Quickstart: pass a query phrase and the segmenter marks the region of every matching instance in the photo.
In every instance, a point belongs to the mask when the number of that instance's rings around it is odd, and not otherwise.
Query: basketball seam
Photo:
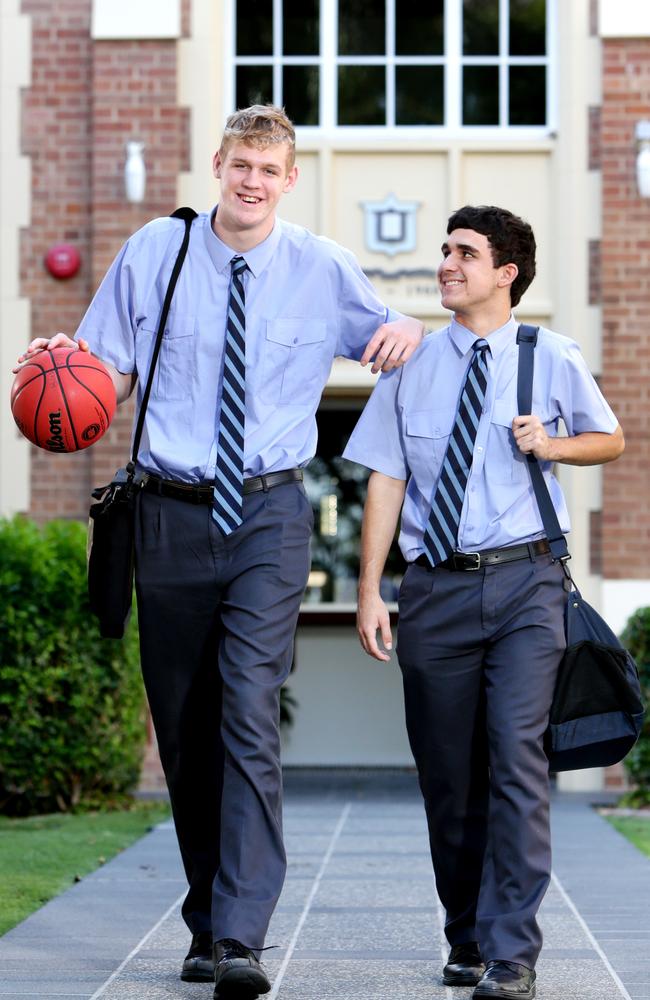
[[[102,401],[91,388],[86,385],[81,379],[76,376],[72,370],[73,366],[66,365],[67,368],[72,378],[88,392],[97,402],[101,406],[108,423],[110,423],[108,411]],[[99,371],[92,366],[81,365],[75,367],[80,367],[95,371]]]
[[[76,433],[72,415],[69,407],[68,402],[60,375],[59,374],[59,366],[55,363],[56,359],[53,357],[53,370],[56,374],[60,389],[61,395],[68,417],[69,424],[75,444],[77,450],[81,449],[80,448]],[[61,367],[68,367],[65,365]]]
[[[37,405],[36,405],[34,417],[33,436],[33,442],[35,443],[39,441],[38,428],[38,420],[43,399],[47,387],[46,372],[41,368],[41,373],[43,377],[43,383]]]

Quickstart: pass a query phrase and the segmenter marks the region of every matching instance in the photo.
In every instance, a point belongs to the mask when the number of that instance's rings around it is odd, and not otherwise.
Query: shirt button
[[[478,446],[477,449],[478,452],[482,452],[483,451],[483,447],[482,446]]]
[[[435,431],[434,431],[436,435],[439,435],[441,432],[439,427],[435,427]]]

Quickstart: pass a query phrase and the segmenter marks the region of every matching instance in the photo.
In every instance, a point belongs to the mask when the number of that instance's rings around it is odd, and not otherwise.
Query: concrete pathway
[[[278,948],[266,953],[265,962],[274,986],[268,1000],[469,1000],[470,991],[443,987],[439,972],[447,950],[441,930],[441,912],[434,893],[423,811],[413,774],[402,773],[287,774],[285,824],[289,866],[287,881],[267,939]],[[0,1000],[6,997],[105,1000],[212,1000],[208,984],[182,984],[177,975],[190,937],[178,913],[185,888],[172,826],[166,822],[94,874],[87,877],[0,939]],[[541,915],[546,941],[538,967],[538,1000],[650,1000],[650,863],[591,808],[587,796],[557,794],[553,806],[555,872]]]

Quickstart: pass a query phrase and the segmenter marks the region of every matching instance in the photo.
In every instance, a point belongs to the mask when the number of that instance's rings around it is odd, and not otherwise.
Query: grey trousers
[[[244,496],[244,524],[225,539],[211,516],[210,507],[142,493],[136,516],[136,576],[142,668],[189,888],[182,916],[193,933],[212,930],[215,939],[234,938],[251,948],[260,948],[285,878],[286,864],[282,835],[279,692],[291,669],[296,623],[309,569],[312,511],[301,483],[292,483]]]
[[[397,653],[403,676],[407,728],[425,803],[432,859],[438,892],[446,912],[446,935],[451,945],[478,940],[484,960],[507,960],[533,968],[543,943],[536,915],[549,883],[551,869],[548,762],[542,747],[557,670],[565,645],[563,617],[566,600],[561,567],[546,555],[468,572],[455,572],[439,568],[431,571],[414,564],[408,568],[400,591]]]

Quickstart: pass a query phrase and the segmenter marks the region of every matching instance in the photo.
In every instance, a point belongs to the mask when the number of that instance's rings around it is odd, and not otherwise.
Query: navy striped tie
[[[485,339],[477,339],[472,346],[475,353],[466,375],[456,416],[443,461],[423,539],[427,556],[433,566],[445,561],[457,547],[458,530],[469,472],[472,464],[474,444],[485,397],[487,381],[487,364],[485,356],[489,346]]]
[[[242,278],[247,265],[243,257],[237,256],[231,259],[231,279],[227,319],[219,428],[218,432],[216,468],[212,514],[224,535],[228,535],[242,523],[242,502],[244,459],[245,397],[245,298]]]

